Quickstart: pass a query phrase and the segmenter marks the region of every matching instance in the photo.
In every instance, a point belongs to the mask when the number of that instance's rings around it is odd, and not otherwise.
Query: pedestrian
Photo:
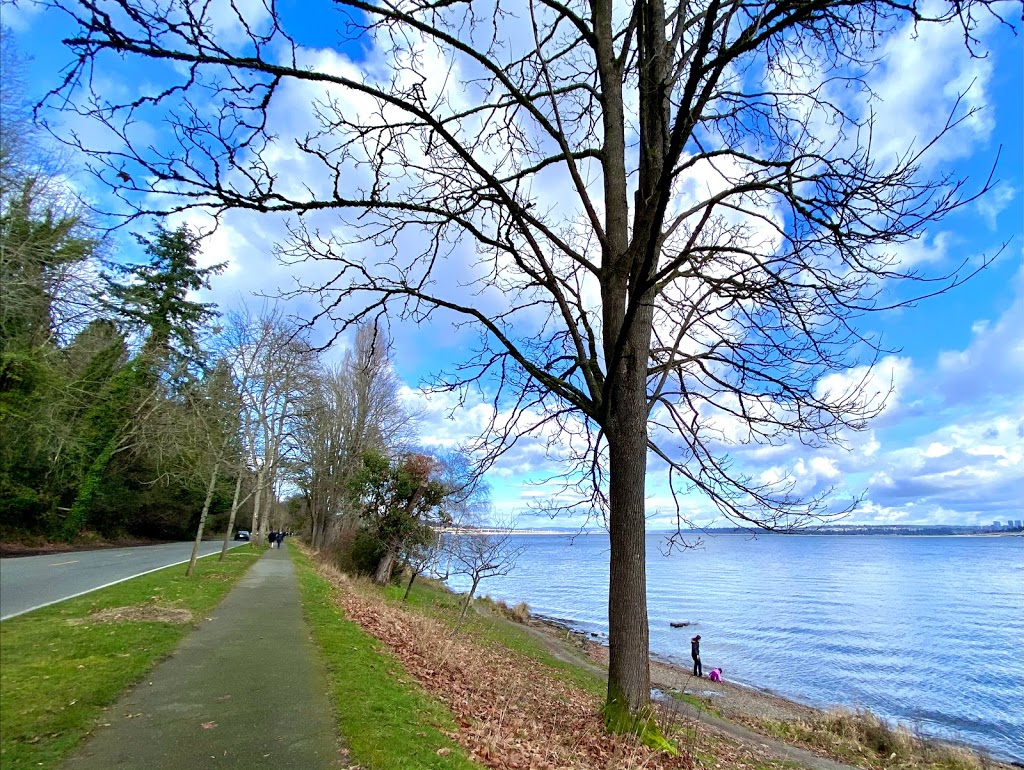
[[[271,548],[274,548],[277,542],[278,537],[278,533],[275,531],[271,531],[268,536],[268,541]]]
[[[284,531],[278,533],[277,542],[277,547],[280,549],[283,545],[286,534]]]
[[[720,667],[712,669],[709,673],[709,680],[716,682],[722,681],[721,673],[723,669]]]
[[[693,671],[693,676],[702,677],[702,667],[700,655],[700,644],[701,636],[698,634],[691,639],[691,656],[694,662]]]

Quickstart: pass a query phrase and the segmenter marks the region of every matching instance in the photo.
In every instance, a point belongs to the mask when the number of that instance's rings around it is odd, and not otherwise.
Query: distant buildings
[[[1024,529],[1021,518],[1016,520],[1006,520],[1004,524],[997,520],[992,523],[991,527],[982,527],[982,529],[990,532],[999,531],[1012,531]]]

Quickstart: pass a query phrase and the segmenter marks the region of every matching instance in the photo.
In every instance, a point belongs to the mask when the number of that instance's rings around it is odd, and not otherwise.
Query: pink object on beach
[[[721,681],[721,670],[716,668],[712,670],[709,674],[709,680],[717,682]]]

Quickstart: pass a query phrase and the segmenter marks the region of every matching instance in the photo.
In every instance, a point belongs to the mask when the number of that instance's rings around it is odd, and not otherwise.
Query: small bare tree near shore
[[[481,581],[487,578],[509,575],[514,568],[525,547],[511,541],[515,531],[511,526],[503,525],[479,533],[468,531],[450,535],[450,547],[454,573],[466,575],[470,580],[470,587],[458,619],[459,625],[463,621]]]
[[[417,578],[426,572],[430,572],[439,579],[447,579],[448,575],[439,571],[438,568],[445,549],[444,539],[439,533],[435,532],[426,542],[411,544],[404,549],[402,559],[406,569],[410,574],[402,600],[403,604],[407,601],[414,583]]]

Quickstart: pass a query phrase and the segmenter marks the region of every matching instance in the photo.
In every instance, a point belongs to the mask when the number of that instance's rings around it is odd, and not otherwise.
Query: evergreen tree
[[[157,412],[180,409],[181,404],[164,391],[160,375],[163,370],[177,390],[187,386],[188,377],[179,374],[191,365],[203,365],[199,339],[203,326],[216,316],[213,304],[189,300],[189,293],[208,287],[210,277],[220,272],[223,264],[199,269],[195,258],[199,248],[198,238],[184,225],[173,232],[159,224],[151,237],[135,236],[150,258],[148,263],[114,267],[121,280],[105,275],[107,293],[101,299],[105,307],[119,318],[127,329],[145,334],[145,341],[139,354],[111,380],[110,388],[88,417],[89,436],[85,443],[90,462],[61,532],[65,539],[72,539],[86,526],[104,492],[109,467],[115,456],[129,449],[139,451],[143,427]],[[125,507],[123,495],[116,506],[107,505],[107,509]],[[176,424],[176,420],[166,420],[165,424]]]
[[[172,231],[159,224],[150,237],[134,235],[150,258],[149,263],[113,267],[121,282],[106,274],[107,285],[104,305],[121,319],[129,329],[147,334],[142,354],[163,363],[178,358],[194,364],[203,357],[199,345],[199,331],[217,315],[213,303],[201,303],[189,299],[189,293],[208,287],[210,278],[223,270],[224,263],[199,269],[195,257],[199,250],[199,238],[184,225]]]
[[[70,373],[59,345],[74,335],[93,314],[87,287],[90,273],[85,267],[93,258],[99,243],[85,223],[76,200],[60,179],[55,158],[38,140],[18,74],[18,57],[0,28],[0,63],[5,77],[0,94],[0,527],[13,534],[47,529],[69,483],[74,483],[74,473],[70,473],[73,441],[66,412],[69,405],[87,398]]]

